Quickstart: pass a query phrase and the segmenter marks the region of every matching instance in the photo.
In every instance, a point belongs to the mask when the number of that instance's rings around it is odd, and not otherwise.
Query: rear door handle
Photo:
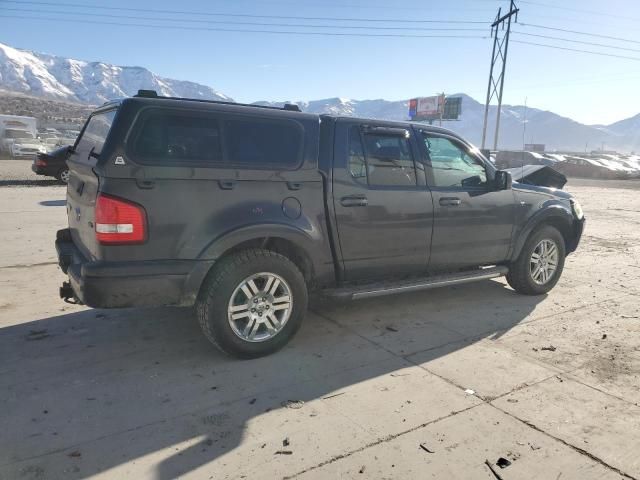
[[[345,207],[368,206],[368,200],[365,195],[358,194],[356,195],[343,196],[340,200],[341,205]]]
[[[442,206],[458,206],[461,204],[461,200],[457,197],[444,197],[440,198],[439,203]]]

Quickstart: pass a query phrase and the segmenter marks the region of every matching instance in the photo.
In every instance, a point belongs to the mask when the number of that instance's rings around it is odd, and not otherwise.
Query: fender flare
[[[248,241],[263,238],[279,238],[289,241],[306,254],[311,264],[312,269],[316,270],[321,261],[320,255],[322,251],[323,243],[320,231],[313,236],[302,229],[294,226],[275,223],[261,223],[239,228],[226,233],[210,242],[198,255],[198,265],[190,274],[185,284],[184,297],[186,302],[194,301],[206,276],[219,258],[235,246]]]
[[[513,261],[517,259],[521,252],[527,239],[534,230],[544,224],[554,222],[562,222],[566,227],[568,231],[572,231],[574,218],[570,208],[560,203],[556,203],[549,205],[542,205],[540,209],[530,217],[520,231],[516,233],[514,245],[510,258]],[[570,239],[565,238],[565,242]]]

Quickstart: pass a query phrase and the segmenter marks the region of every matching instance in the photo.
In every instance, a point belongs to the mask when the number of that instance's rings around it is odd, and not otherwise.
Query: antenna
[[[522,147],[521,170],[521,178],[525,177],[524,176],[524,164],[525,146],[526,142],[525,137],[526,132],[527,114],[527,101],[528,97],[525,97],[524,108],[523,132],[522,137],[522,143],[523,143]]]

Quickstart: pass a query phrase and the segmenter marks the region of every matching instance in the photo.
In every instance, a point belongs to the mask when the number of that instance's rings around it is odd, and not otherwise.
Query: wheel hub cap
[[[234,333],[241,339],[251,342],[259,342],[271,339],[281,331],[290,317],[292,306],[292,296],[290,287],[283,278],[274,273],[262,272],[248,277],[239,284],[234,291],[231,297],[228,308],[228,321]]]
[[[534,282],[539,285],[545,285],[553,276],[557,269],[559,255],[557,246],[552,240],[544,239],[534,248],[530,261],[530,275]]]

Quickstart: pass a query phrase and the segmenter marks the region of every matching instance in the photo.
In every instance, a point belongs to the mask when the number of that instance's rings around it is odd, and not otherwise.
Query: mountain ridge
[[[0,89],[48,99],[86,104],[101,104],[110,99],[134,95],[140,89],[154,89],[161,95],[213,100],[233,101],[233,99],[207,86],[193,82],[171,79],[157,75],[142,66],[124,67],[101,62],[91,62],[18,49],[0,43]],[[499,147],[503,149],[522,149],[524,143],[544,143],[548,150],[590,151],[602,148],[629,152],[640,150],[640,114],[606,125],[586,125],[550,111],[516,105],[502,105]],[[332,97],[319,100],[287,102],[298,104],[303,111],[389,120],[407,120],[408,100],[389,101],[382,99],[357,100],[341,97]],[[444,126],[463,136],[475,144],[481,145],[484,105],[464,93],[454,94],[462,99],[462,114],[458,122],[442,122]],[[489,113],[489,125],[487,130],[486,145],[493,146],[496,106],[491,105]],[[258,105],[281,106],[286,102],[258,101]]]

